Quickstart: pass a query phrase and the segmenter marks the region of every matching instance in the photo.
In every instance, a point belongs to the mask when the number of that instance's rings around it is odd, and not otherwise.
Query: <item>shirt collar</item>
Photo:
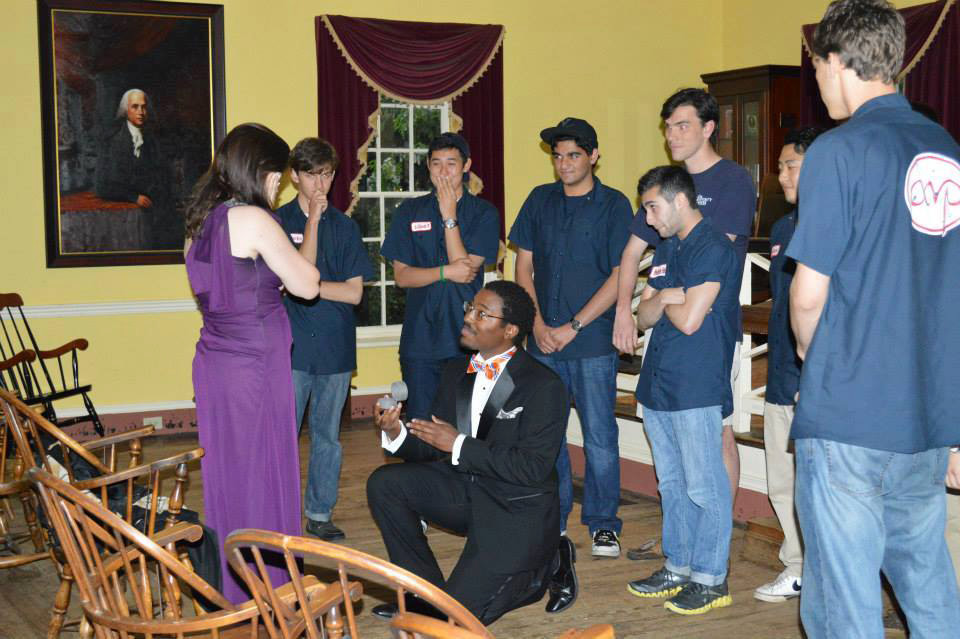
[[[851,116],[851,120],[859,118],[876,110],[886,108],[898,108],[911,109],[909,102],[904,96],[898,93],[892,93],[875,97],[862,104]]]
[[[516,346],[514,346],[509,349],[503,352],[490,357],[491,358],[485,359],[481,356],[479,352],[475,353],[474,358],[475,356],[479,363],[485,363],[488,361],[492,361],[507,355],[509,354],[511,357],[518,350]]]
[[[593,177],[594,182],[593,189],[586,194],[592,197],[595,202],[602,204],[605,199],[605,190],[600,179],[595,174]],[[558,180],[553,183],[555,191],[559,196],[564,197],[562,181]]]

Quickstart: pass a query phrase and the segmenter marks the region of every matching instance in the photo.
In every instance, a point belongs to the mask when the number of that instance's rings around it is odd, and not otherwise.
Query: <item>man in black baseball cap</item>
[[[541,139],[553,148],[555,142],[562,140],[573,140],[586,151],[591,152],[598,148],[597,135],[593,126],[583,119],[567,117],[553,127],[546,128],[540,132]]]
[[[581,118],[568,117],[540,132],[540,138],[549,144],[558,181],[536,187],[524,203],[508,238],[517,246],[516,281],[527,290],[538,306],[532,337],[527,344],[528,352],[559,374],[576,403],[583,433],[587,467],[581,520],[592,536],[592,555],[599,557],[617,557],[620,553],[619,537],[622,523],[617,514],[620,493],[618,428],[614,415],[617,366],[617,355],[611,340],[620,256],[627,239],[632,215],[631,203],[621,192],[603,185],[593,172],[600,155],[595,128]],[[572,509],[572,486],[570,464],[566,447],[562,447],[557,463],[563,528]],[[562,597],[552,597],[547,611],[562,609],[565,604]]]

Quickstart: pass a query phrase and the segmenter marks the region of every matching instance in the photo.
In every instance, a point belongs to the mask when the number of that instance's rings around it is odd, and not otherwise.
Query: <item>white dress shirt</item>
[[[475,376],[471,401],[471,437],[476,437],[481,416],[484,409],[497,380],[490,380],[481,372],[477,372]],[[401,422],[401,429],[396,438],[391,441],[385,432],[381,430],[382,445],[388,452],[395,453],[401,446],[407,435],[407,427]],[[458,465],[460,453],[463,443],[467,436],[461,432],[456,438],[452,447],[451,460],[452,465]],[[488,359],[495,359],[512,350],[511,348]],[[481,364],[488,361],[477,354],[477,358]],[[512,358],[504,366],[504,370],[509,364]]]
[[[128,129],[132,137],[134,148],[134,156],[138,158],[140,157],[141,148],[144,142],[141,129],[132,124],[131,122],[127,121]]]

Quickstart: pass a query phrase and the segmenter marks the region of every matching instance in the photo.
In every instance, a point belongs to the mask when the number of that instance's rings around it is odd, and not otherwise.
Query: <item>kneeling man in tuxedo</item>
[[[558,478],[554,465],[566,430],[569,401],[560,377],[525,353],[521,342],[532,329],[535,313],[532,299],[517,283],[495,280],[480,290],[471,302],[466,302],[461,344],[477,354],[450,363],[442,374],[430,421],[416,419],[405,425],[399,419],[400,406],[376,415],[384,448],[407,463],[382,465],[369,477],[367,485],[368,503],[382,534],[391,561],[442,588],[488,625],[510,610],[539,601],[549,588],[548,612],[558,612],[570,606],[577,595],[573,544],[560,534]],[[447,580],[443,576],[421,526],[421,519],[467,537],[462,555]],[[376,606],[372,612],[386,618],[397,612],[394,603]]]

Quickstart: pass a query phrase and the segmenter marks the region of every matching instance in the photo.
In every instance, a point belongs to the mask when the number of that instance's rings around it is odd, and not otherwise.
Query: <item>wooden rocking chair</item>
[[[0,293],[0,360],[12,359],[15,353],[31,349],[36,354],[35,358],[18,362],[17,366],[0,373],[0,388],[17,393],[28,405],[42,405],[44,417],[62,427],[89,421],[98,435],[103,437],[104,429],[89,394],[92,388],[91,384],[81,385],[79,381],[79,369],[78,352],[89,348],[86,339],[76,339],[51,350],[41,350],[23,311],[23,300],[18,293]],[[81,398],[86,414],[64,419],[57,417],[54,402],[76,396]],[[55,361],[57,375],[52,375],[47,363]],[[67,363],[69,372],[64,370]],[[65,360],[69,354],[69,362]]]

